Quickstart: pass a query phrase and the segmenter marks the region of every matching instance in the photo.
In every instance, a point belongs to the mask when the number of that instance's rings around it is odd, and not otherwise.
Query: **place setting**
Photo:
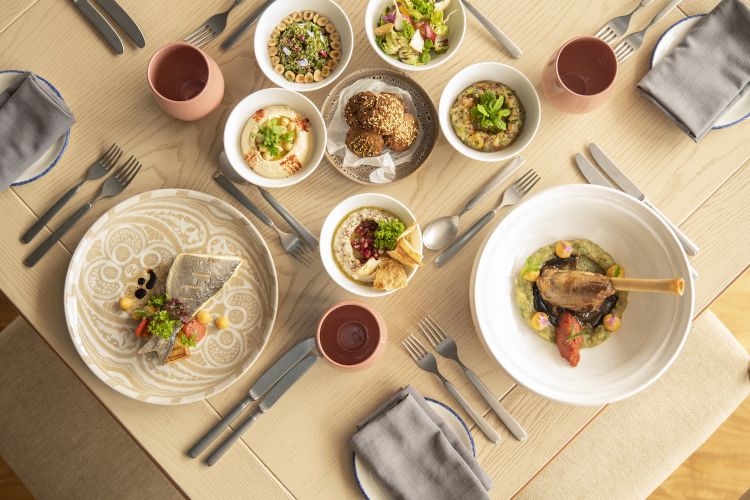
[[[19,230],[24,267],[34,268],[90,211],[99,214],[74,248],[65,273],[63,304],[67,331],[84,365],[118,395],[151,406],[206,405],[217,418],[192,422],[182,431],[192,442],[172,458],[194,472],[237,466],[228,450],[245,445],[264,464],[251,432],[299,434],[266,416],[294,386],[316,389],[293,402],[298,413],[315,399],[330,401],[311,368],[333,370],[355,391],[377,383],[380,399],[369,407],[351,400],[352,413],[339,420],[330,407],[339,455],[321,458],[336,464],[352,493],[368,498],[493,498],[500,475],[493,458],[501,454],[535,453],[546,444],[541,425],[512,396],[527,390],[542,401],[584,408],[613,404],[641,394],[669,371],[685,347],[697,311],[698,246],[710,246],[694,225],[685,229],[652,182],[672,171],[649,176],[617,143],[631,140],[593,126],[540,157],[554,134],[577,121],[608,114],[626,64],[644,64],[627,97],[669,126],[691,147],[748,117],[750,10],[742,0],[723,0],[709,13],[686,17],[668,28],[661,23],[681,0],[620,2],[606,23],[590,19],[593,35],[569,33],[539,63],[538,74],[522,72],[522,48],[497,26],[515,28],[500,15],[465,0],[370,0],[358,10],[332,0],[255,2],[241,19],[238,0],[211,14],[200,8],[175,40],[156,48],[138,71],[146,102],[132,103],[166,115],[176,130],[196,129],[210,137],[211,157],[193,176],[156,179],[149,154],[157,143],[103,135],[83,165],[74,166],[66,154],[70,141],[89,140],[75,134],[75,104],[63,100],[64,90],[33,71],[0,70],[0,188],[20,194],[41,184],[53,168],[57,185],[30,225]],[[125,9],[112,0],[72,2],[121,61],[125,48],[112,22],[139,50],[146,47],[143,33]],[[236,50],[261,84],[237,94],[222,51]],[[285,316],[285,306],[316,325],[305,329]],[[260,373],[257,362],[270,344],[277,357]],[[481,45],[483,53],[464,62],[459,49]],[[432,305],[433,293],[456,299],[444,310]],[[365,68],[350,70],[352,59],[368,57]],[[310,301],[320,306],[315,314],[300,309]],[[294,277],[303,270],[312,278],[300,285]],[[206,128],[206,117],[220,115],[220,122]],[[430,80],[450,70],[438,87]],[[314,431],[327,440],[326,427]]]

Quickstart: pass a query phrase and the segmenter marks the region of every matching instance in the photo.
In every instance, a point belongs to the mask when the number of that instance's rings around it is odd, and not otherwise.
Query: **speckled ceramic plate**
[[[420,124],[420,135],[415,153],[410,161],[396,166],[396,177],[390,184],[405,178],[413,173],[426,162],[434,147],[439,134],[439,125],[437,111],[427,92],[417,82],[400,72],[395,70],[384,68],[367,68],[354,72],[339,82],[336,86],[332,88],[322,107],[323,118],[327,126],[331,123],[338,104],[339,97],[343,90],[362,79],[374,79],[399,88],[409,93],[413,100],[416,111],[416,117]],[[372,166],[344,167],[342,163],[343,154],[330,155],[327,150],[325,156],[338,171],[355,182],[366,185],[385,185],[370,181],[370,173],[379,167]]]
[[[242,214],[226,203],[207,194],[187,190],[167,189],[144,193],[125,200],[107,212],[90,228],[77,247],[68,270],[65,286],[65,314],[72,340],[83,360],[100,379],[122,394],[146,402],[158,404],[181,404],[202,400],[228,387],[252,365],[268,342],[276,315],[278,300],[277,278],[271,255],[259,232]],[[136,353],[145,341],[133,335],[134,323],[127,313],[119,309],[118,301],[126,288],[136,286],[136,280],[148,269],[168,268],[176,255],[181,252],[239,256],[245,261],[223,290],[205,306],[213,314],[229,318],[230,326],[222,331],[210,326],[204,340],[195,347],[190,358],[166,365],[161,365],[155,355]]]

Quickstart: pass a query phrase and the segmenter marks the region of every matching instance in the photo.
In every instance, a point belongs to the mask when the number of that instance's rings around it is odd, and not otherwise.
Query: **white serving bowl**
[[[539,97],[533,83],[522,73],[513,67],[501,63],[489,62],[483,62],[468,66],[460,71],[449,80],[441,95],[438,112],[441,130],[453,148],[465,156],[472,159],[485,162],[497,162],[519,155],[531,142],[539,127],[541,119],[541,107]],[[491,81],[504,84],[514,91],[518,97],[525,110],[525,122],[522,130],[514,142],[504,149],[494,152],[483,152],[472,149],[463,143],[454,132],[450,119],[450,109],[461,92],[471,85],[481,81]]]
[[[389,64],[403,71],[424,71],[435,68],[447,61],[457,52],[464,38],[466,27],[466,16],[464,6],[460,0],[453,0],[448,8],[446,13],[456,10],[449,18],[447,23],[449,48],[444,54],[433,54],[430,62],[424,65],[409,65],[387,55],[377,43],[374,30],[378,25],[380,17],[386,8],[393,4],[393,0],[370,0],[365,11],[365,27],[367,38],[376,54]]]
[[[257,62],[265,76],[275,84],[283,88],[304,92],[317,90],[330,84],[338,78],[344,71],[350,60],[353,51],[354,39],[351,23],[345,13],[338,4],[331,0],[307,0],[303,2],[299,0],[276,0],[267,7],[258,21],[254,37],[254,51]],[[340,34],[341,40],[341,59],[330,75],[319,82],[305,83],[297,83],[288,81],[284,76],[275,72],[268,54],[268,41],[274,28],[287,16],[296,11],[304,11],[311,10],[329,18]]]
[[[635,199],[616,190],[595,186],[574,184],[548,189],[530,197],[515,208],[489,235],[475,262],[470,291],[473,316],[480,338],[488,351],[519,384],[549,399],[577,405],[599,405],[624,399],[642,390],[659,378],[677,357],[686,341],[694,311],[694,287],[686,255],[675,236],[659,217]],[[562,239],[588,239],[600,245],[625,269],[626,276],[646,278],[684,278],[686,284],[684,296],[631,292],[628,298],[629,304],[623,315],[621,329],[599,346],[581,349],[581,361],[574,369],[560,355],[556,346],[542,339],[532,331],[518,311],[514,291],[515,281],[527,257],[539,248]]]
[[[294,91],[278,88],[270,88],[257,91],[242,99],[234,108],[227,119],[224,130],[224,150],[232,171],[227,174],[233,178],[240,177],[253,184],[269,188],[285,187],[298,183],[310,175],[319,164],[323,156],[327,139],[326,127],[322,115],[318,109],[309,99]],[[301,170],[290,177],[278,179],[261,176],[248,166],[244,159],[240,146],[240,136],[247,121],[256,111],[274,105],[287,105],[309,119],[314,142],[312,155]]]
[[[330,277],[340,286],[350,292],[363,297],[378,297],[390,294],[398,290],[385,291],[373,289],[373,287],[358,283],[349,278],[340,268],[333,253],[333,241],[334,235],[341,222],[352,212],[361,208],[372,207],[380,208],[389,211],[399,218],[408,227],[416,223],[416,217],[403,203],[389,196],[375,193],[363,193],[346,198],[333,208],[323,223],[320,238],[320,251],[323,264]],[[412,238],[412,243],[421,254],[423,249],[421,228],[418,224]],[[418,267],[414,267],[406,273],[410,281],[416,273]]]

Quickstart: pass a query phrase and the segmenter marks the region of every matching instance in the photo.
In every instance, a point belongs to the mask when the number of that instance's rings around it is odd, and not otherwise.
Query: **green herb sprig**
[[[405,230],[405,226],[402,221],[395,219],[386,219],[378,223],[378,228],[375,230],[373,238],[373,245],[375,248],[392,251],[396,248],[398,239]]]
[[[507,125],[506,119],[511,113],[510,109],[503,107],[505,100],[503,95],[497,95],[492,89],[484,92],[479,96],[479,101],[470,111],[472,118],[479,123],[481,128],[490,132],[495,133],[507,130]]]
[[[258,134],[262,139],[261,146],[267,150],[274,158],[279,156],[282,152],[281,145],[282,142],[292,142],[294,138],[294,134],[285,127],[278,124],[278,120],[276,118],[272,118],[263,125],[259,127]]]

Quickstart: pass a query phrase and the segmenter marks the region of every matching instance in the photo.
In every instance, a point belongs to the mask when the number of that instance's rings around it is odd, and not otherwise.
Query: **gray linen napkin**
[[[683,41],[673,48],[638,84],[642,96],[662,110],[696,142],[708,133],[717,119],[729,107],[748,89],[750,81],[750,8],[741,0],[724,0],[707,15],[700,20]]]
[[[16,180],[23,171],[27,168],[58,140],[71,126],[76,120],[61,97],[54,93],[48,85],[30,72],[20,77],[13,85],[0,94],[0,190],[4,189]]]
[[[410,499],[450,500],[459,499],[489,499],[487,492],[492,486],[492,482],[468,449],[462,444],[440,416],[436,414],[422,396],[411,386],[407,386],[390,398],[369,417],[357,425],[358,430],[349,441],[351,447],[360,459],[366,462],[397,498]]]

